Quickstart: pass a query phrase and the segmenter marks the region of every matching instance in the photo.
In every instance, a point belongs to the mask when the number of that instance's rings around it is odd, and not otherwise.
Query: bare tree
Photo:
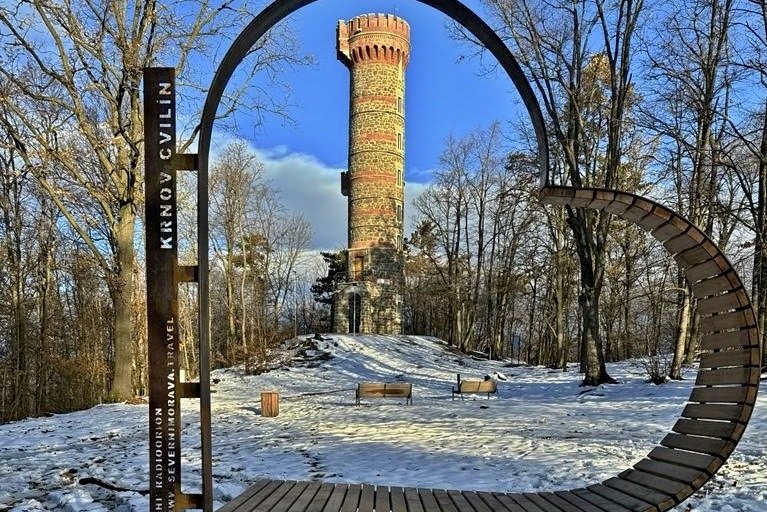
[[[252,223],[257,200],[265,195],[265,187],[263,183],[263,166],[243,142],[237,142],[226,147],[212,169],[210,178],[211,198],[210,204],[212,233],[211,244],[217,259],[221,264],[225,290],[226,331],[220,344],[221,356],[225,360],[231,362],[236,360],[234,353],[239,346],[245,345],[245,329],[238,329],[238,318],[242,319],[246,306],[242,291],[245,287],[247,267],[243,262],[243,234]],[[237,274],[242,274],[239,280]]]
[[[767,284],[767,5],[763,0],[747,0],[740,4],[741,9],[740,16],[732,22],[736,30],[744,34],[733,60],[733,65],[744,72],[750,89],[748,97],[754,101],[745,102],[740,110],[732,109],[727,120],[727,129],[738,142],[734,151],[726,155],[725,161],[738,178],[740,186],[747,202],[746,217],[741,219],[742,223],[754,233],[754,246],[752,288],[752,302],[757,314],[757,321],[762,337],[762,366],[767,366]]]
[[[624,145],[625,113],[631,101],[631,68],[632,46],[643,5],[642,0],[621,0],[614,2],[576,0],[551,2],[544,6],[521,0],[485,0],[498,22],[501,32],[518,51],[517,55],[542,100],[558,150],[556,154],[563,158],[566,177],[573,186],[599,186],[613,188],[621,183],[620,165]],[[581,344],[582,369],[585,373],[583,385],[591,385],[613,381],[606,370],[600,331],[599,302],[604,276],[606,241],[611,217],[584,210],[567,208],[567,222],[573,233],[580,264],[581,289],[579,299],[583,321]]]
[[[232,2],[174,2],[162,5],[154,1],[130,3],[119,0],[76,0],[60,3],[37,0],[20,0],[0,6],[0,44],[5,49],[0,59],[0,78],[4,82],[0,94],[0,109],[21,124],[7,123],[5,127],[15,139],[21,158],[62,213],[71,228],[83,242],[108,283],[113,306],[114,327],[110,335],[114,356],[110,385],[112,399],[121,400],[133,395],[131,374],[133,351],[131,300],[133,294],[135,221],[142,201],[142,154],[143,134],[140,89],[143,68],[160,62],[174,65],[181,83],[195,88],[194,61],[207,57],[213,37],[225,35],[248,12]],[[297,56],[291,38],[270,35],[252,53],[250,72],[265,69],[273,71],[282,63],[294,62]],[[256,111],[280,110],[271,102],[255,101]],[[237,89],[227,106],[236,105],[244,89]],[[75,209],[72,205],[87,205],[88,213]]]
[[[720,222],[715,226],[718,217],[722,151],[726,145],[723,119],[728,111],[733,80],[730,35],[734,0],[674,2],[669,16],[655,32],[648,56],[651,66],[651,80],[658,84],[654,94],[656,100],[645,113],[652,129],[667,141],[668,167],[672,175],[676,199],[676,209],[683,212],[710,237],[715,237],[715,228],[719,229],[720,243],[726,242],[728,228]],[[681,271],[677,279],[680,301],[674,358],[669,370],[669,378],[681,380],[681,367],[685,359],[690,360],[695,351],[696,325],[695,302]]]

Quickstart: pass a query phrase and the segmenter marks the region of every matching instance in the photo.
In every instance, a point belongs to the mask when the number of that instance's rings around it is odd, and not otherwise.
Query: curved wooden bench
[[[568,491],[515,494],[407,488],[369,485],[261,480],[237,499],[221,508],[221,512],[449,512],[663,512],[679,504],[707,482],[724,463],[739,441],[750,418],[756,398],[760,375],[760,347],[755,318],[748,295],[732,265],[718,247],[695,226],[672,210],[644,197],[613,190],[544,186],[539,196],[543,203],[602,210],[619,216],[648,230],[673,256],[682,268],[696,298],[701,319],[701,352],[699,371],[688,402],[672,429],[646,457],[618,475],[601,483]]]
[[[647,198],[615,190],[545,186],[539,191],[542,203],[603,210],[632,222],[650,232],[673,256],[683,270],[698,302],[698,311],[701,316],[701,353],[698,375],[688,403],[672,430],[648,456],[629,469],[599,485],[589,486],[588,490],[630,510],[641,511],[666,511],[688,497],[708,481],[724,463],[740,439],[750,418],[756,398],[760,375],[760,348],[755,316],[747,292],[728,259],[700,229],[673,211]],[[633,503],[627,496],[639,501]]]

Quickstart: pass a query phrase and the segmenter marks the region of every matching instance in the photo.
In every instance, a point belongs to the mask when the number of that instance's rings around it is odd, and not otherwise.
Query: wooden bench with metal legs
[[[355,392],[355,404],[360,407],[362,398],[404,398],[406,404],[412,405],[412,383],[398,382],[359,382]]]
[[[663,512],[679,504],[707,482],[725,462],[741,438],[751,415],[757,394],[760,374],[760,349],[755,317],[746,291],[729,261],[712,241],[687,220],[652,200],[620,191],[545,186],[539,195],[543,203],[602,210],[621,217],[649,231],[673,256],[682,268],[697,300],[701,321],[701,354],[698,374],[688,402],[669,434],[638,463],[614,477],[593,485],[568,491],[512,494],[484,492],[452,491],[352,484],[308,482],[260,481],[237,499],[221,508],[219,512],[390,512]]]
[[[460,395],[462,400],[464,399],[464,394],[479,394],[483,393],[487,395],[487,399],[489,399],[491,394],[497,393],[497,381],[489,378],[483,379],[462,379],[458,373],[456,385],[452,387],[451,394],[452,399],[454,400],[456,395]]]

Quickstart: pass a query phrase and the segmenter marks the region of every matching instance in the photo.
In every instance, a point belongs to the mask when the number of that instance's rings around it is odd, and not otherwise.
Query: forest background
[[[143,246],[143,137],[141,81],[144,66],[175,66],[178,75],[184,152],[195,150],[196,120],[213,67],[231,40],[260,7],[247,2],[192,0],[166,2],[109,0],[7,0],[0,11],[0,422],[130,398],[146,393],[147,360]],[[761,0],[487,0],[470,2],[507,42],[532,84],[547,120],[555,182],[615,188],[653,197],[695,222],[726,252],[750,288],[760,328],[767,314],[767,5]],[[461,350],[563,368],[566,361],[580,361],[585,385],[611,381],[604,361],[643,357],[656,380],[681,377],[681,365],[693,363],[699,336],[695,301],[674,260],[643,232],[607,215],[539,205],[534,138],[525,115],[497,111],[482,94],[466,94],[488,118],[482,127],[467,121],[437,141],[409,124],[408,149],[417,160],[406,169],[412,202],[406,245],[405,332],[439,336]],[[293,334],[329,330],[328,291],[345,274],[335,247],[317,245],[314,233],[328,223],[289,207],[291,193],[276,186],[266,166],[269,154],[249,141],[253,127],[301,118],[303,110],[291,102],[291,78],[317,63],[301,36],[305,27],[299,17],[280,24],[253,49],[219,113],[222,136],[211,176],[212,346],[215,367],[245,362],[254,373],[267,363],[269,348]],[[432,13],[429,22],[460,55],[454,66],[466,65],[485,82],[504,80],[476,42],[459,27]],[[182,357],[190,378],[194,378],[196,303],[195,285],[185,285],[181,293]],[[182,179],[183,261],[194,265],[194,174]],[[419,145],[436,153],[430,172],[417,156]],[[420,119],[418,102],[408,98],[408,117]],[[346,109],[339,112],[333,130],[346,130]],[[370,2],[388,11],[401,7],[394,2]],[[412,23],[421,14],[398,11]],[[358,15],[357,5],[338,18]],[[446,110],[461,112],[461,100]]]

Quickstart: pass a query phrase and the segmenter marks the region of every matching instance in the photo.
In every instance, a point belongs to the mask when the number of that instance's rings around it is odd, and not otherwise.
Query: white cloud
[[[279,192],[283,204],[291,210],[303,213],[313,226],[312,249],[333,250],[347,247],[347,198],[340,194],[340,173],[346,169],[327,166],[311,155],[287,152],[282,148],[277,152],[270,150],[255,150],[265,167],[267,178]],[[405,209],[407,221],[404,235],[408,237],[413,229],[415,210],[412,206],[413,200],[424,191],[427,185],[422,183],[406,183],[405,191],[406,197]]]
[[[346,169],[327,165],[314,156],[291,151],[286,145],[270,148],[257,148],[250,146],[264,165],[267,180],[280,196],[280,202],[289,210],[302,213],[312,225],[313,233],[310,250],[338,250],[347,246],[347,198],[341,195],[340,184],[340,173]],[[404,235],[409,236],[413,229],[415,210],[411,203],[428,185],[421,183],[406,183],[405,192],[406,199],[405,212],[407,222]],[[224,148],[232,139],[215,141],[214,148]],[[216,160],[214,151],[211,159]]]
[[[282,147],[278,151],[257,149],[255,150],[264,165],[267,179],[279,194],[281,202],[290,210],[303,213],[313,227],[312,248],[335,250],[346,246],[347,238],[347,200],[340,193],[340,174],[344,169],[329,167],[310,155],[289,152]]]

